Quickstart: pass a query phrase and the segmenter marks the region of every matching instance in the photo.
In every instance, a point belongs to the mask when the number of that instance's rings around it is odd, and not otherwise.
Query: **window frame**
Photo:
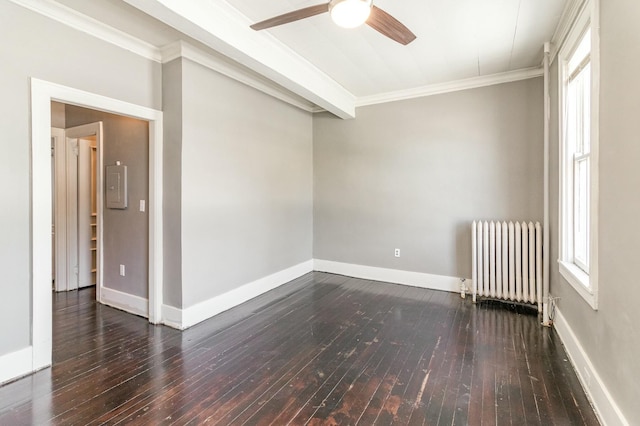
[[[558,52],[559,134],[559,256],[559,272],[595,311],[598,307],[598,172],[599,118],[599,19],[597,1],[587,1]],[[590,118],[589,187],[589,240],[588,244],[589,262],[588,268],[580,262],[575,262],[573,253],[574,239],[573,231],[574,215],[573,203],[574,199],[574,156],[569,152],[565,128],[567,91],[569,75],[567,68],[568,62],[585,34],[591,28],[591,46],[589,63],[591,69],[590,84]]]

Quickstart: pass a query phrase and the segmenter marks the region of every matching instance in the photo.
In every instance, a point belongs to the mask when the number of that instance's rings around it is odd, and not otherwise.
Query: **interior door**
[[[67,290],[73,290],[78,289],[79,268],[78,259],[79,255],[78,216],[78,193],[79,139],[66,137],[66,227],[67,233],[66,246]]]
[[[98,148],[102,133],[102,124],[97,122],[64,130],[61,137],[57,135],[54,148],[55,178],[54,224],[55,236],[55,291],[67,291],[98,284],[100,280],[99,267],[100,261],[99,226],[101,219],[98,215],[99,196],[97,190],[98,181],[97,177],[99,165],[98,156]]]
[[[92,202],[95,192],[95,136],[79,138],[66,138],[67,146],[66,176],[67,188],[66,194],[67,204],[66,212],[67,216],[66,226],[67,232],[67,268],[69,272],[67,278],[67,290],[72,290],[97,284],[95,280],[96,270],[95,266],[96,236],[95,230],[96,222],[96,211]]]
[[[95,265],[96,237],[95,229],[96,223],[96,213],[93,202],[95,191],[95,137],[77,138],[78,149],[77,166],[77,215],[78,219],[77,223],[78,279],[78,288],[96,285],[95,278],[96,269]]]

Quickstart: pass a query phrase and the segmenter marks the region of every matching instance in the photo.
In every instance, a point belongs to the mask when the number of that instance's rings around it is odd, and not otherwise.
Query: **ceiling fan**
[[[416,37],[410,30],[395,18],[373,4],[373,0],[331,0],[330,2],[300,9],[277,16],[254,24],[249,27],[255,30],[261,30],[289,23],[324,13],[329,12],[333,21],[338,25],[347,28],[353,28],[365,23],[382,34],[401,44],[406,45],[412,42]]]

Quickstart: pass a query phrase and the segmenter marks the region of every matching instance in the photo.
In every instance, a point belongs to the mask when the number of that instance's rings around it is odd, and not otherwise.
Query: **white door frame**
[[[162,261],[163,255],[162,236],[162,134],[163,130],[162,115],[160,111],[33,78],[31,78],[31,128],[32,132],[31,151],[32,193],[31,205],[32,219],[31,223],[32,309],[32,367],[33,371],[49,366],[52,360],[52,299],[51,278],[52,274],[51,207],[52,200],[51,181],[51,102],[56,101],[94,109],[149,121],[149,322],[156,324],[161,321],[162,292],[163,286]]]

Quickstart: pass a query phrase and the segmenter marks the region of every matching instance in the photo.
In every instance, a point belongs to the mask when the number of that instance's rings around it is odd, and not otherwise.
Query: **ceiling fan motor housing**
[[[354,28],[359,26],[366,22],[371,12],[372,4],[372,0],[331,0],[329,4],[329,10],[332,20],[339,26],[346,28]]]

